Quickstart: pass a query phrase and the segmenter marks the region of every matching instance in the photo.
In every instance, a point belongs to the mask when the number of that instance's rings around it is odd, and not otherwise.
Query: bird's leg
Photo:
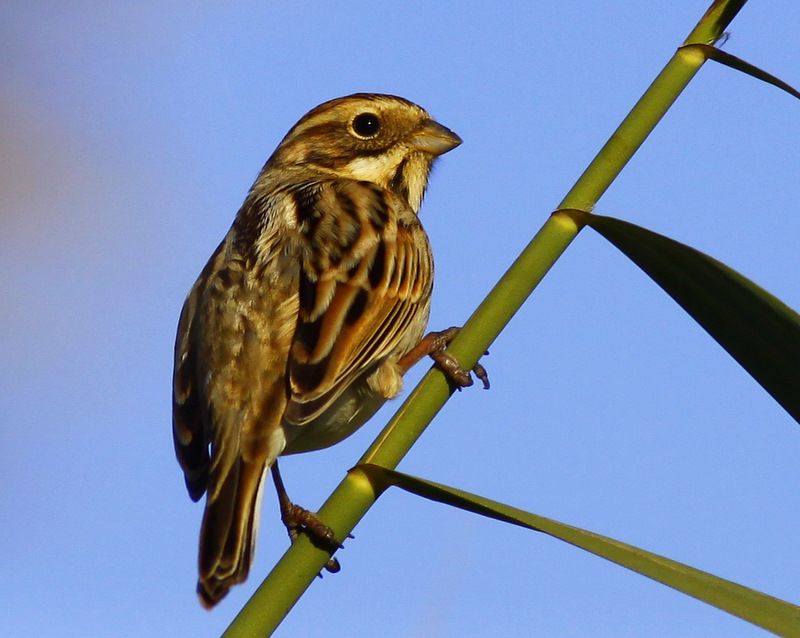
[[[462,369],[456,359],[445,350],[447,346],[456,336],[461,329],[458,327],[451,327],[445,330],[430,332],[423,337],[420,342],[397,362],[403,374],[422,358],[426,356],[430,356],[451,382],[459,389],[473,385],[473,381],[469,372]],[[490,385],[487,372],[479,362],[471,369],[483,384],[484,389],[489,389]]]
[[[290,539],[293,544],[301,531],[305,531],[315,545],[327,551],[333,552],[342,546],[336,539],[333,531],[326,525],[313,513],[293,503],[290,499],[286,491],[278,467],[277,458],[271,466],[271,471],[276,488],[280,507],[281,519],[287,530]],[[331,557],[325,565],[325,569],[331,573],[336,573],[341,569],[337,558]]]

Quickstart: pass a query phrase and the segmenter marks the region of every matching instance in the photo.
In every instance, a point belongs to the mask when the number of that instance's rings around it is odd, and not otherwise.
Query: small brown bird
[[[210,608],[247,577],[253,553],[261,492],[267,469],[272,467],[284,521],[293,539],[303,529],[321,538],[333,550],[338,546],[329,529],[308,512],[290,503],[277,470],[277,456],[320,449],[341,441],[363,424],[384,402],[400,393],[403,374],[419,359],[430,354],[459,386],[473,382],[443,350],[455,329],[423,336],[429,313],[433,265],[428,239],[417,217],[434,159],[462,142],[456,134],[431,119],[426,111],[403,98],[374,94],[356,94],[327,102],[310,111],[289,131],[257,177],[225,238],[205,266],[184,304],[177,331],[173,386],[173,430],[175,449],[192,500],[208,495],[200,535],[198,594],[203,605]]]

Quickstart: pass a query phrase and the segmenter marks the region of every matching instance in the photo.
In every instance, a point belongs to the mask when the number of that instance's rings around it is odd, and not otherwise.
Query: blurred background
[[[414,100],[463,137],[465,143],[438,164],[421,214],[438,260],[431,328],[462,323],[542,223],[706,9],[708,1],[484,3],[244,2],[229,6],[194,3],[5,2],[0,9],[0,97],[0,495],[0,625],[5,636],[218,636],[288,545],[271,485],[266,492],[259,544],[251,577],[208,614],[195,597],[197,537],[202,507],[189,501],[172,449],[170,387],[175,326],[186,292],[228,227],[259,168],[291,125],[315,104],[356,91],[392,92]],[[611,536],[794,602],[800,601],[799,427],[735,362],[634,266],[588,228],[576,240],[484,359],[493,383],[491,392],[473,389],[454,396],[399,468]],[[725,614],[558,541],[392,491],[368,514],[341,555],[342,573],[316,581],[277,632],[287,636],[759,636],[763,632]],[[800,139],[798,102],[773,88],[709,62],[596,208],[693,245],[729,264],[793,306],[799,308],[797,191]],[[798,86],[798,4],[792,0],[748,4],[732,24],[725,49]],[[314,510],[377,434],[397,402],[339,447],[284,460],[283,476],[293,499]],[[411,388],[427,365],[408,375]]]

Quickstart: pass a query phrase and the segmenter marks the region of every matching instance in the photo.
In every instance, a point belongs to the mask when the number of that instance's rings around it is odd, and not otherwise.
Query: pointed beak
[[[427,119],[417,130],[412,136],[410,144],[416,150],[436,156],[446,153],[462,143],[461,138],[452,131],[432,119]]]

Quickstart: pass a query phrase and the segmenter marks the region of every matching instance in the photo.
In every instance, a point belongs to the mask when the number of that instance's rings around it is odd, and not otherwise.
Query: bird
[[[351,435],[387,400],[399,395],[406,370],[429,354],[458,388],[472,384],[472,377],[444,350],[459,328],[426,334],[433,281],[431,244],[417,217],[435,159],[462,143],[459,136],[433,119],[423,108],[399,96],[361,92],[324,102],[307,113],[290,129],[260,171],[228,231],[191,288],[180,314],[175,345],[173,383],[173,435],[175,451],[191,500],[206,498],[199,543],[197,592],[203,607],[212,608],[237,584],[246,580],[253,557],[262,491],[268,469],[272,471],[283,519],[292,540],[307,531],[332,552],[341,545],[315,514],[291,503],[279,474],[277,457],[326,448]],[[485,371],[478,365],[474,370],[488,388]],[[339,569],[335,557],[327,564],[330,572]]]

